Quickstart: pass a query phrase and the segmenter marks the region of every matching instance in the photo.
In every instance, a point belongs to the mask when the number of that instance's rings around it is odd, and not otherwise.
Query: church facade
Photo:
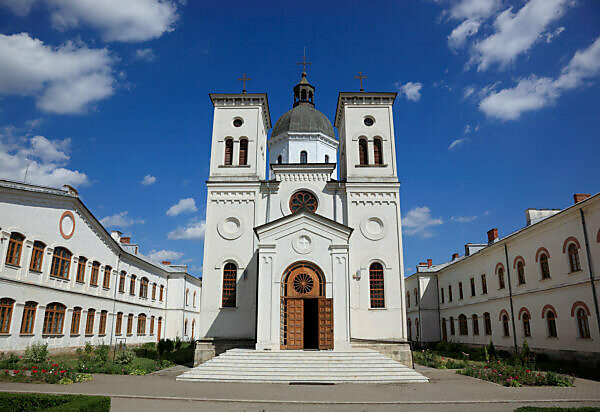
[[[214,114],[207,202],[200,335],[212,341],[255,342],[256,349],[274,351],[296,349],[345,350],[355,346],[371,346],[384,351],[404,345],[409,356],[405,326],[406,317],[400,210],[393,117],[395,93],[343,92],[339,94],[334,124],[340,134],[337,140],[330,120],[315,108],[315,90],[304,74],[293,90],[293,107],[276,122],[270,137],[271,120],[266,94],[211,94]]]

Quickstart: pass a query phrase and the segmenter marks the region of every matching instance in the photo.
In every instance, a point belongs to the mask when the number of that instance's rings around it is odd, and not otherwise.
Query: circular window
[[[233,124],[235,127],[239,127],[243,125],[244,122],[243,121],[241,118],[237,118],[233,120]]]
[[[314,284],[313,280],[311,276],[305,273],[299,273],[294,279],[293,286],[295,291],[301,294],[305,294],[310,292],[313,288]]]
[[[367,126],[372,126],[374,123],[374,119],[371,117],[366,117],[364,120],[364,124]]]
[[[301,191],[294,193],[290,199],[289,206],[292,213],[302,210],[307,210],[311,212],[316,212],[318,206],[318,202],[315,196],[311,193],[307,191]]]

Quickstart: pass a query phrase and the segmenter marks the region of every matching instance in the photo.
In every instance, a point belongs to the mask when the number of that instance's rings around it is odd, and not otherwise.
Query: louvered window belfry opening
[[[233,153],[233,139],[227,139],[225,142],[224,165],[232,165]]]
[[[246,139],[241,139],[240,142],[239,161],[239,165],[247,165],[248,157],[248,140]]]
[[[359,164],[362,165],[368,165],[368,147],[367,140],[363,138],[359,139]]]

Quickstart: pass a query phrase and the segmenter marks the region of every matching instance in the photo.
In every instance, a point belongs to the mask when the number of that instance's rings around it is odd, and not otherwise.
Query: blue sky
[[[236,79],[247,72],[249,92],[267,92],[274,121],[292,106],[291,87],[300,79],[298,63],[305,47],[310,61],[309,80],[317,87],[316,106],[332,120],[339,91],[358,91],[357,70],[366,73],[366,91],[398,91],[394,118],[404,223],[405,267],[410,274],[417,262],[431,257],[436,263],[448,260],[453,252],[463,253],[464,243],[486,241],[486,230],[498,226],[501,237],[525,225],[525,208],[563,208],[571,204],[573,192],[596,193],[600,188],[600,170],[597,166],[600,92],[600,3],[593,0],[416,0],[412,1],[282,2],[139,0],[0,0],[0,177],[23,181],[27,168],[27,182],[55,186],[69,183],[77,187],[84,202],[109,229],[118,228],[141,244],[143,254],[189,264],[195,274],[201,274],[205,207],[212,115],[208,92],[239,92],[242,86]]]

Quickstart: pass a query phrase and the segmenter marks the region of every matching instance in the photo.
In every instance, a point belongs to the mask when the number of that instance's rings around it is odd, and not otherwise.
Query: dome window
[[[243,119],[239,118],[235,118],[233,121],[233,126],[236,127],[240,127],[242,126],[244,122]]]
[[[308,159],[307,158],[307,152],[305,151],[301,151],[300,156],[300,163],[302,164],[306,164]]]
[[[373,125],[375,121],[373,117],[369,116],[366,116],[364,120],[364,124],[369,127]]]
[[[289,204],[290,210],[293,213],[303,210],[306,210],[315,213],[317,209],[318,205],[318,201],[314,194],[310,192],[306,191],[298,191],[291,196]]]

